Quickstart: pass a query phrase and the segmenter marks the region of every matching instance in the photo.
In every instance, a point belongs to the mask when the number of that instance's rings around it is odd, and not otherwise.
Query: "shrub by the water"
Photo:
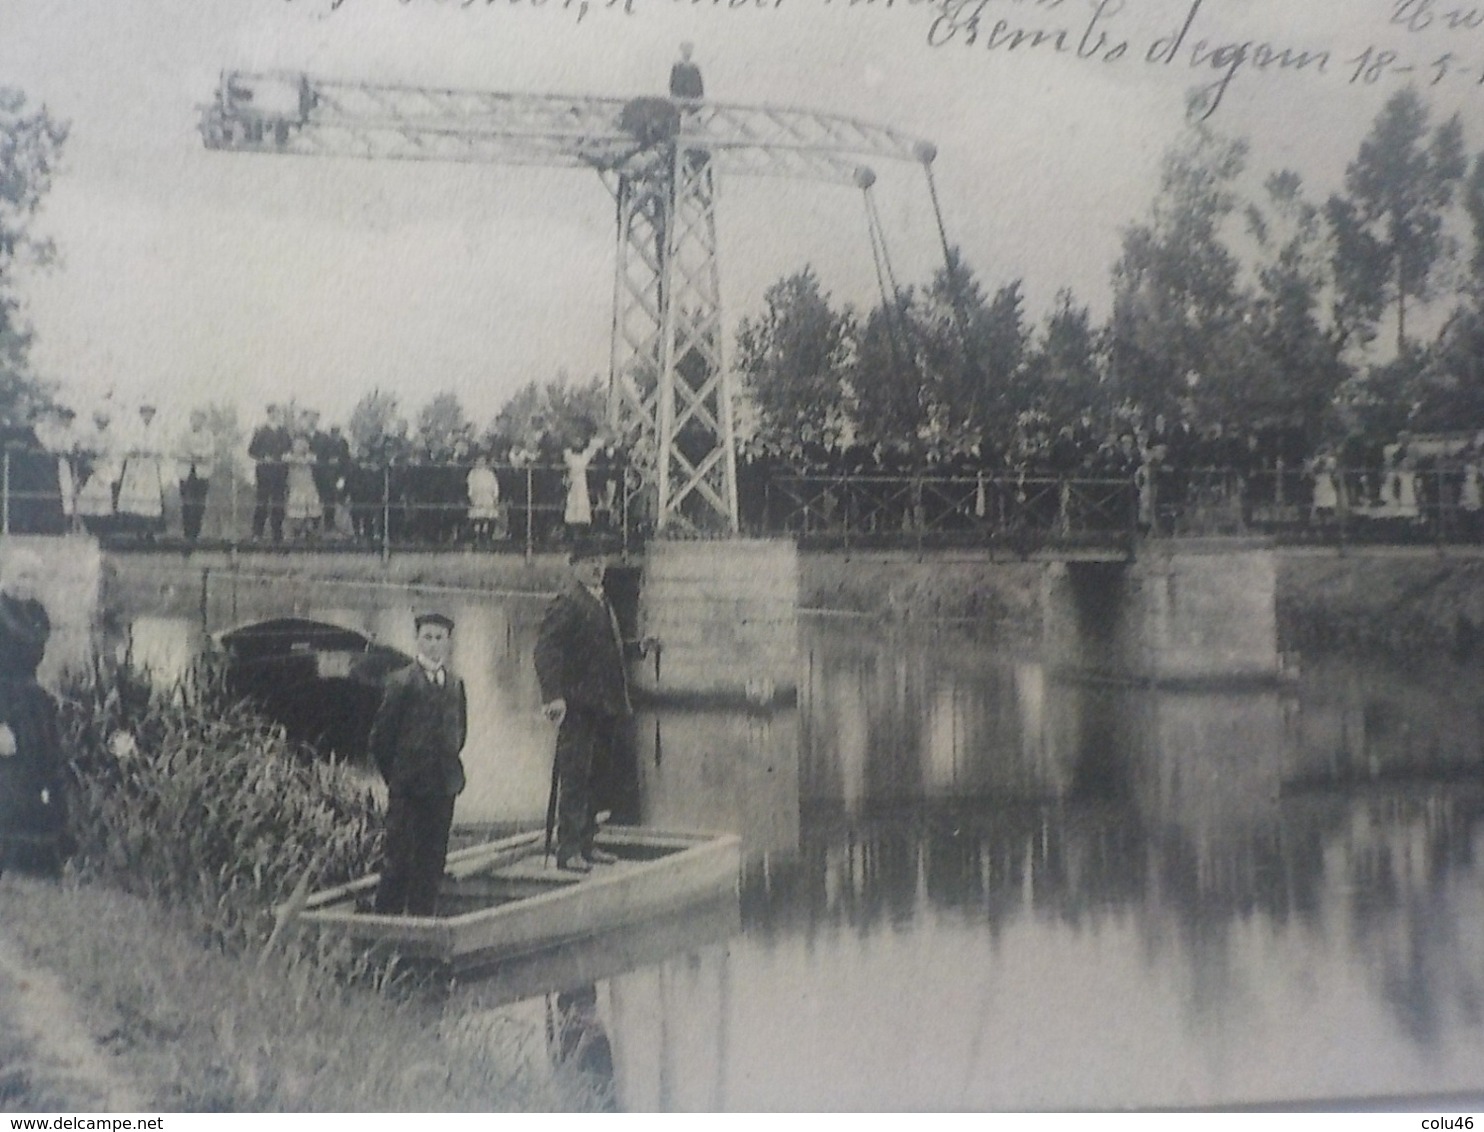
[[[168,686],[156,686],[132,664],[96,662],[87,674],[73,678],[62,694],[63,733],[73,780],[70,822],[79,872],[199,916],[214,941],[234,949],[262,942],[272,928],[272,910],[308,871],[313,888],[343,883],[376,868],[381,832],[376,795],[365,771],[316,757],[286,740],[282,729],[227,693],[219,668],[205,659]]]

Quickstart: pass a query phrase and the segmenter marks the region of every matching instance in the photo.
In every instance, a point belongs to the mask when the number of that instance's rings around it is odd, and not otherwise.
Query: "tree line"
[[[1087,416],[1150,420],[1157,414],[1194,423],[1299,428],[1313,445],[1355,436],[1391,437],[1402,431],[1484,430],[1484,153],[1470,159],[1457,115],[1436,124],[1424,98],[1407,88],[1385,103],[1334,191],[1319,197],[1291,169],[1273,172],[1252,192],[1249,143],[1194,120],[1164,155],[1158,191],[1145,215],[1123,228],[1120,255],[1111,268],[1112,312],[1101,321],[1067,288],[1039,323],[1028,316],[1019,279],[990,292],[957,250],[926,284],[899,288],[867,311],[833,301],[809,266],[776,282],[737,329],[735,359],[746,396],[745,436],[756,448],[785,455],[809,446],[886,445],[916,456],[1009,449],[1029,421],[1060,423]],[[521,447],[551,450],[584,443],[605,417],[601,382],[559,379],[522,386],[483,430],[472,423],[454,391],[439,393],[409,421],[390,392],[369,390],[349,416],[347,432],[360,458],[449,460],[480,450],[501,457]],[[54,248],[32,228],[64,147],[68,128],[14,90],[0,89],[0,415],[11,428],[31,423],[57,392],[33,376],[16,271],[51,260]]]
[[[1093,414],[1112,420],[1149,422],[1157,415],[1194,424],[1299,429],[1312,446],[1356,436],[1393,438],[1398,432],[1484,429],[1484,153],[1470,161],[1457,115],[1435,125],[1423,97],[1408,88],[1385,103],[1335,191],[1317,197],[1291,169],[1271,173],[1250,193],[1250,144],[1194,121],[1163,157],[1159,189],[1145,216],[1127,225],[1111,273],[1112,311],[1102,323],[1066,288],[1038,326],[1027,315],[1019,279],[990,293],[956,251],[926,286],[903,288],[865,313],[833,302],[809,267],[780,280],[767,291],[762,311],[742,320],[737,358],[754,411],[756,444],[784,455],[803,446],[883,445],[923,456],[1012,449],[1029,421],[1056,426]]]

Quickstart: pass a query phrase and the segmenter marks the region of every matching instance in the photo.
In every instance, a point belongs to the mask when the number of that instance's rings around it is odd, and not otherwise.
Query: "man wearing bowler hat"
[[[417,651],[415,662],[389,675],[367,745],[389,789],[383,863],[374,905],[376,913],[433,915],[444,868],[456,796],[464,789],[465,777],[460,755],[467,736],[467,702],[463,682],[448,669],[454,621],[443,613],[429,612],[416,615]]]
[[[601,541],[584,539],[574,543],[569,553],[571,582],[551,602],[545,613],[533,655],[546,719],[558,725],[555,760],[557,866],[566,870],[585,874],[593,864],[611,863],[614,858],[593,846],[597,830],[594,779],[623,765],[632,712],[624,663],[626,652],[645,655],[654,644],[648,639],[626,647],[615,614],[602,588],[609,555]]]

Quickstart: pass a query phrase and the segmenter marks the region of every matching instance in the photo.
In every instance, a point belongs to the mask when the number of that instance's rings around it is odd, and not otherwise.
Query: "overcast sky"
[[[940,8],[905,1],[769,0],[769,6],[634,0],[631,14],[593,2],[582,20],[559,0],[446,0],[275,0],[0,0],[0,84],[18,86],[71,124],[71,139],[41,226],[61,248],[60,265],[25,284],[39,367],[80,408],[109,388],[122,400],[157,399],[172,413],[208,400],[234,400],[251,420],[263,401],[293,396],[337,419],[371,386],[394,390],[410,413],[440,389],[455,388],[482,423],[520,383],[565,369],[578,377],[606,372],[614,245],[613,205],[595,174],[485,166],[437,166],[212,153],[202,147],[196,121],[223,68],[291,68],[330,77],[612,96],[662,93],[679,41],[693,40],[711,98],[846,113],[933,140],[947,229],[990,289],[1020,277],[1036,319],[1067,284],[1102,315],[1121,227],[1147,212],[1162,151],[1180,132],[1187,91],[1222,75],[1197,48],[1250,41],[1332,54],[1324,74],[1238,68],[1211,122],[1252,139],[1254,176],[1286,165],[1300,170],[1316,194],[1334,189],[1384,99],[1406,82],[1431,83],[1437,58],[1450,53],[1443,82],[1426,90],[1439,114],[1461,112],[1472,150],[1484,145],[1484,30],[1448,29],[1438,0],[1204,0],[1174,61],[1149,63],[1149,49],[1183,25],[1193,0],[1101,0],[1107,50],[1127,38],[1127,51],[1109,63],[1041,48],[988,46],[993,24],[1068,31],[1074,49],[1100,0],[981,0],[979,43],[928,44]],[[732,180],[721,188],[722,285],[729,329],[779,276],[812,262],[836,298],[866,305],[876,291],[862,203],[856,191],[801,182]],[[880,166],[878,192],[898,277],[921,281],[942,261],[921,169]],[[1365,49],[1396,51],[1398,60],[1373,83],[1350,82]]]

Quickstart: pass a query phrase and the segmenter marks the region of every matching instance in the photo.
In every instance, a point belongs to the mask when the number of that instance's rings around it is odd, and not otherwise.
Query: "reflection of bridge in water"
[[[727,918],[671,925],[514,973],[484,1003],[579,987],[550,1006],[608,1041],[621,1102],[631,1108],[886,1106],[1034,1107],[1037,1102],[1181,1106],[1420,1087],[1443,1091],[1477,1081],[1480,913],[1475,849],[1484,825],[1476,686],[1456,672],[1371,671],[1306,656],[1302,679],[1223,688],[1218,680],[1161,688],[1059,679],[1044,664],[910,627],[801,617],[796,703],[767,709],[661,709],[640,720],[646,822],[736,829],[747,842],[739,935]],[[529,651],[539,597],[443,592],[460,624],[456,659],[480,705],[467,811],[496,820],[538,820],[549,775],[550,735],[539,725]],[[405,645],[413,588],[261,578],[233,593],[214,572],[209,620],[301,611]],[[171,574],[174,621],[183,655],[198,618],[201,557],[128,555],[112,559],[147,614]],[[1194,599],[1190,578],[1158,574],[1158,547],[1134,563],[1072,563],[1065,568]],[[1212,571],[1263,545],[1181,542]],[[1339,1024],[1376,1055],[1330,1053]],[[1090,583],[1079,615],[1091,630],[1108,628]],[[543,1026],[547,1005],[535,997],[512,1009]],[[478,1025],[485,1016],[474,1001],[451,1025]],[[1079,587],[1050,563],[1047,586]],[[932,1051],[908,1067],[902,1049]],[[1129,1049],[1112,1034],[1140,1034]]]

